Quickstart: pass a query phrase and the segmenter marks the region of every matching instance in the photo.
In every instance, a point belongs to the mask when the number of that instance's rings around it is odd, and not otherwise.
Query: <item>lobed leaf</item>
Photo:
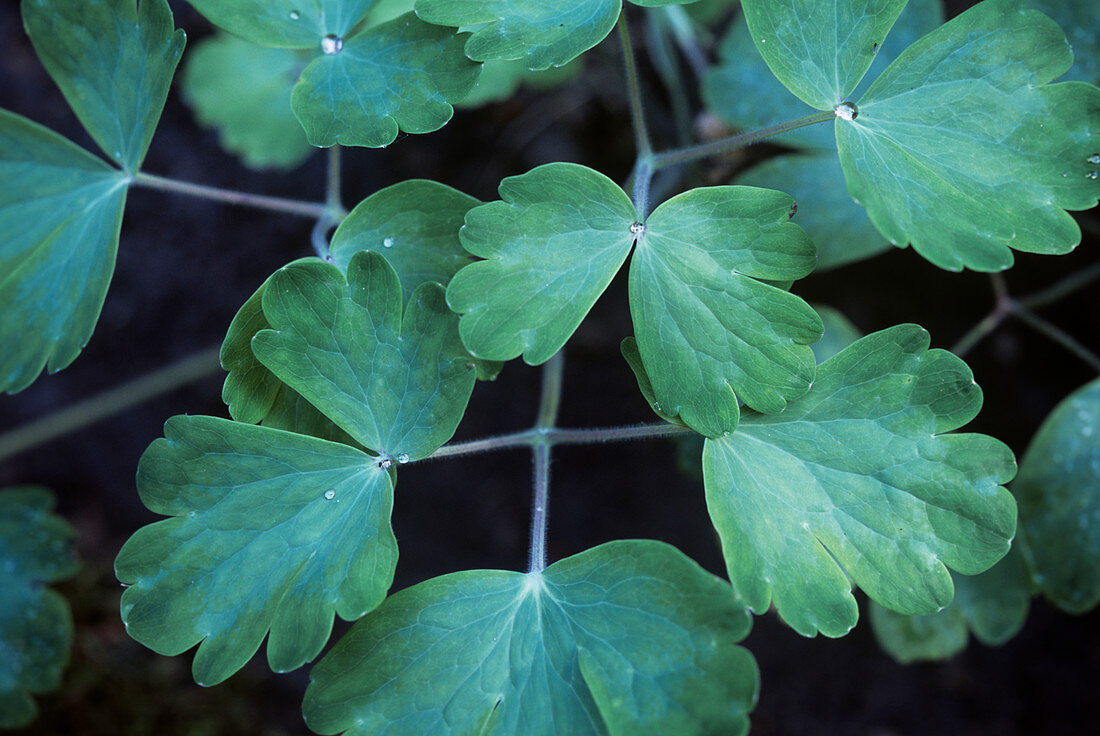
[[[166,0],[94,0],[23,0],[21,4],[24,25],[39,57],[85,128],[110,159],[132,174],[140,168],[163,108],[172,78],[186,42],[184,31],[175,29],[171,10]]]
[[[73,634],[71,614],[65,599],[44,584],[61,581],[73,575],[79,566],[73,550],[75,531],[61,518],[51,513],[54,503],[53,495],[43,488],[24,486],[0,490],[0,570],[4,571],[4,584],[0,591],[0,728],[17,728],[28,725],[38,713],[32,695],[49,692],[59,687],[63,670],[68,660]]]
[[[1040,591],[1054,604],[1070,613],[1084,613],[1100,603],[1100,438],[1100,380],[1094,380],[1063,400],[1046,419],[1026,452],[1013,488],[1019,504],[1023,550]]]
[[[436,578],[399,592],[357,624],[313,670],[303,709],[308,726],[319,733],[381,736],[412,733],[565,735],[608,734],[745,734],[748,714],[757,699],[758,673],[750,653],[736,645],[747,634],[750,620],[729,594],[728,587],[673,548],[652,540],[612,542],[555,563],[541,573],[467,571]]]
[[[76,358],[90,337],[102,307],[113,270],[128,182],[126,176],[62,137],[18,115],[0,110],[0,180],[19,183],[0,190],[0,390],[12,392],[26,388],[46,366],[51,373],[62,370]]]
[[[858,615],[848,576],[876,602],[905,614],[932,613],[951,602],[953,588],[947,566],[966,575],[987,569],[1006,553],[1015,528],[1015,505],[1010,494],[999,485],[1011,479],[1016,467],[1007,446],[979,434],[945,434],[971,420],[981,405],[981,393],[964,363],[946,351],[928,349],[928,333],[914,325],[902,325],[864,337],[821,365],[811,390],[779,415],[748,414],[732,436],[706,440],[703,462],[708,509],[721,538],[732,586],[754,611],[763,612],[773,603],[781,616],[801,634],[844,635],[855,623]]]
[[[253,168],[291,169],[299,165],[315,150],[308,142],[290,106],[290,95],[304,61],[300,53],[293,50],[266,48],[223,33],[202,40],[190,51],[182,79],[184,96],[195,112],[200,124],[218,129],[221,147],[241,157],[246,165]]]
[[[942,269],[996,271],[1010,267],[1013,261],[1011,249],[1040,253],[1067,253],[1080,241],[1080,230],[1067,211],[1094,207],[1100,194],[1093,157],[1100,148],[1100,136],[1094,123],[1100,113],[1100,88],[1077,82],[1046,84],[1067,70],[1073,58],[1062,32],[1047,16],[1023,8],[1023,0],[986,0],[914,43],[878,78],[859,101],[857,119],[837,121],[837,138],[841,162],[851,196],[866,207],[873,223],[892,243],[913,245],[920,254]]]
[[[344,38],[379,0],[188,0],[191,4],[212,23],[247,41],[266,46],[290,48],[318,48],[322,38],[329,35]]]
[[[477,80],[481,65],[470,62],[462,53],[462,38],[448,30],[425,23],[410,12],[386,23],[368,27],[347,38],[326,39],[323,53],[306,67],[291,95],[291,106],[312,145],[326,147],[337,144],[383,148],[395,140],[399,130],[410,133],[428,133],[443,127],[453,115],[452,103],[466,96]]]
[[[397,274],[381,254],[365,251],[351,256],[346,277],[336,266],[314,260],[301,261],[275,272],[262,296],[263,313],[273,329],[260,331],[252,340],[252,350],[263,365],[365,447],[403,461],[426,457],[452,436],[464,412],[477,376],[459,338],[455,316],[446,308],[443,289],[436,283],[423,284],[414,292],[402,317],[402,293]]]
[[[795,201],[781,192],[745,187],[694,188],[661,204],[647,220],[630,267],[630,306],[639,351],[661,409],[708,437],[734,431],[739,416],[738,396],[756,410],[773,413],[782,411],[788,399],[805,393],[813,379],[815,362],[808,344],[821,338],[821,320],[801,298],[756,279],[797,279],[811,272],[816,261],[812,244],[799,227],[789,222]]]
[[[1073,66],[1060,78],[1067,81],[1074,80],[1095,84],[1100,83],[1100,19],[1092,0],[1027,0],[1028,6],[1049,16],[1056,21],[1066,34],[1071,45],[1074,57]]]
[[[334,612],[348,621],[359,617],[382,601],[392,581],[397,557],[396,541],[390,528],[393,482],[376,458],[347,446],[292,433],[210,417],[180,415],[165,423],[165,436],[148,447],[139,464],[137,482],[142,500],[151,511],[173,517],[141,528],[125,543],[115,563],[117,577],[129,586],[122,596],[121,613],[129,635],[160,654],[177,655],[199,643],[193,666],[195,681],[206,686],[220,682],[245,665],[268,635],[267,659],[274,671],[289,671],[316,657],[330,636]]]

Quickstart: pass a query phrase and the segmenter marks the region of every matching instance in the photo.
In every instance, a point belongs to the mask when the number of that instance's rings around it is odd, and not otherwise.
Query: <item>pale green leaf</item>
[[[1100,15],[1097,11],[1094,0],[1026,0],[1029,6],[1049,16],[1056,21],[1066,34],[1074,56],[1074,63],[1062,79],[1088,82],[1094,84],[1100,83]]]
[[[872,627],[881,646],[899,662],[906,663],[917,661],[946,659],[965,649],[971,631],[976,639],[989,646],[997,646],[1014,637],[1024,625],[1030,605],[1030,579],[1018,548],[1014,547],[1002,560],[989,570],[976,576],[952,575],[955,588],[955,599],[941,611],[927,615],[909,616],[892,611],[872,602],[869,610]]]
[[[245,164],[253,168],[289,169],[298,166],[315,150],[308,142],[290,106],[291,91],[306,60],[296,51],[261,47],[226,34],[220,34],[202,40],[191,49],[182,75],[183,93],[202,124],[217,129],[222,147],[242,157]]]
[[[820,366],[812,390],[779,415],[746,414],[734,435],[706,441],[703,461],[708,509],[721,538],[732,586],[754,611],[763,613],[773,602],[781,617],[802,634],[844,635],[855,623],[858,615],[848,576],[874,600],[903,614],[933,613],[951,601],[953,589],[948,567],[967,575],[985,571],[1006,553],[1015,529],[1015,503],[1002,486],[1016,472],[1012,454],[1002,443],[980,434],[945,434],[971,420],[981,406],[981,393],[965,363],[948,352],[928,349],[928,333],[914,325],[902,325],[866,336]]]
[[[612,542],[555,563],[541,573],[467,571],[436,578],[398,593],[358,623],[313,670],[303,709],[308,726],[319,733],[359,736],[435,735],[616,736],[655,734],[667,736],[746,733],[758,686],[758,672],[750,654],[736,644],[748,633],[749,619],[731,596],[727,585],[666,544],[650,541]]]
[[[25,0],[21,3],[24,25],[40,59],[89,133],[109,158],[132,173],[140,168],[166,100],[168,90],[186,41],[184,31],[175,29],[172,13],[166,0],[46,0]]]
[[[1062,401],[1044,422],[1025,454],[1013,491],[1019,502],[1023,549],[1041,592],[1054,604],[1071,613],[1080,613],[1093,609],[1100,601],[1100,382],[1100,378],[1086,385]]]
[[[417,16],[430,23],[457,28],[474,27],[474,33],[465,43],[466,56],[476,61],[521,59],[529,69],[538,70],[564,65],[604,39],[613,28],[622,6],[622,0],[416,0]]]
[[[911,244],[926,259],[947,270],[1001,271],[1013,263],[1012,249],[1040,253],[1067,253],[1080,241],[1080,230],[1067,211],[1093,207],[1100,196],[1100,179],[1091,157],[1100,149],[1100,89],[1080,82],[1046,84],[1067,70],[1073,58],[1061,30],[1043,14],[1023,9],[1023,0],[986,0],[916,42],[892,63],[858,102],[858,117],[836,122],[840,157],[851,196],[866,207],[873,223],[892,243]]]
[[[468,265],[456,274],[448,287],[447,299],[452,309],[462,314],[460,329],[464,344],[474,356],[492,360],[507,360],[522,354],[526,362],[535,366],[549,359],[564,345],[626,259],[636,235],[631,232],[635,211],[627,195],[607,177],[583,166],[554,162],[502,181],[498,190],[502,199],[471,209],[460,235],[464,248],[484,260]]]
[[[402,292],[397,275],[381,254],[367,251],[355,254],[348,265],[346,278],[336,266],[318,261],[303,261],[280,269],[271,278],[262,296],[263,313],[273,329],[260,331],[252,340],[253,354],[282,381],[304,397],[363,446],[400,461],[423,458],[450,439],[462,417],[477,374],[459,339],[456,316],[447,309],[442,287],[433,283],[421,285],[413,294],[402,317]]]
[[[171,418],[165,425],[165,438],[154,442],[140,460],[137,482],[142,501],[151,511],[172,517],[141,528],[126,542],[115,563],[117,577],[127,585],[120,610],[130,636],[161,654],[177,655],[199,643],[192,670],[196,681],[207,686],[220,682],[242,667],[268,636],[267,657],[273,671],[293,670],[316,656],[329,638],[334,612],[348,621],[359,617],[382,601],[392,581],[398,552],[390,525],[393,485],[378,459],[350,447],[292,433],[210,417],[184,416]]]
[[[737,397],[756,410],[772,413],[782,411],[788,400],[805,393],[813,379],[815,362],[808,344],[819,339],[823,326],[814,311],[797,296],[756,279],[797,279],[811,272],[816,260],[812,244],[801,229],[789,222],[794,200],[781,192],[745,187],[713,187],[693,189],[661,204],[647,220],[630,267],[630,305],[639,351],[661,409],[703,434],[716,437],[734,430],[739,415]]]
[[[188,0],[191,4],[211,22],[245,40],[266,46],[317,49],[325,36],[345,37],[378,0]]]
[[[113,271],[127,186],[126,176],[58,135],[18,115],[0,110],[0,181],[19,183],[0,188],[0,390],[11,392],[25,389],[47,365],[51,373],[69,366],[89,340],[100,312]]]
[[[382,147],[392,143],[400,130],[409,133],[428,133],[443,127],[453,116],[452,103],[465,97],[476,81],[481,67],[463,56],[461,38],[450,30],[424,23],[410,13],[383,24],[366,28],[315,59],[306,67],[291,95],[292,109],[305,130],[310,143],[322,147],[336,145]]]
[[[78,565],[73,549],[74,530],[61,518],[51,513],[54,503],[53,495],[43,488],[24,486],[0,490],[0,569],[4,585],[0,589],[0,728],[17,728],[29,724],[37,715],[37,707],[31,695],[49,692],[59,687],[63,670],[68,660],[73,630],[68,604],[57,592],[44,585],[73,576]]]
[[[877,51],[905,5],[907,0],[840,0],[826,4],[815,0],[790,0],[784,3],[776,3],[769,0],[743,0],[742,7],[748,27],[759,52],[776,77],[801,100],[818,110],[831,110],[854,90],[873,62]]]
[[[890,249],[890,244],[872,224],[864,209],[852,200],[843,185],[844,176],[836,153],[831,151],[817,151],[774,157],[738,175],[735,183],[781,190],[793,196],[799,206],[795,220],[808,234],[817,248],[819,269],[832,268],[869,257]]]

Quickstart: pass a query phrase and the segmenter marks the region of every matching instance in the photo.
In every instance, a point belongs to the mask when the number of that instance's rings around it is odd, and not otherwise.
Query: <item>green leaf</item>
[[[523,735],[744,734],[757,695],[758,673],[750,653],[736,645],[748,632],[750,622],[723,583],[670,546],[654,541],[616,541],[557,562],[541,573],[467,571],[436,578],[397,593],[353,628],[313,670],[303,709],[308,726],[319,733],[382,736],[413,733]]]
[[[462,38],[449,30],[425,23],[410,13],[391,21],[365,29],[327,49],[306,67],[291,95],[292,109],[304,128],[311,144],[323,147],[335,145],[382,147],[392,143],[400,130],[409,133],[428,133],[443,127],[453,115],[452,103],[465,97],[477,79],[481,66],[471,62],[462,54]]]
[[[92,333],[112,275],[128,181],[125,175],[58,135],[18,115],[0,110],[0,180],[19,184],[0,188],[0,390],[12,392],[26,388],[47,365],[51,373],[65,368],[76,358]]]
[[[621,353],[634,374],[640,390],[653,412],[662,419],[668,422],[685,426],[678,416],[665,412],[656,399],[652,383],[645,369],[634,337],[626,337],[620,344]]]
[[[872,627],[881,646],[900,663],[949,658],[966,648],[970,630],[978,640],[989,646],[997,646],[1014,637],[1024,625],[1030,605],[1030,580],[1019,549],[1015,547],[1004,558],[988,571],[976,576],[953,575],[955,599],[940,612],[919,616],[908,616],[891,611],[872,602],[869,610]]]
[[[582,63],[576,60],[561,67],[554,67],[539,71],[529,71],[522,60],[485,61],[477,82],[471,90],[455,107],[472,108],[509,99],[522,85],[536,89],[548,89],[566,83],[579,75],[583,67]]]
[[[115,562],[118,579],[129,586],[122,596],[121,611],[129,635],[162,655],[178,655],[201,641],[192,667],[196,682],[214,685],[238,670],[255,654],[266,634],[268,662],[274,671],[292,670],[315,657],[330,637],[334,611],[348,621],[359,617],[382,601],[393,579],[398,549],[390,525],[393,484],[377,458],[346,446],[296,434],[211,417],[181,416],[167,421],[164,439],[155,440],[140,460],[137,482],[142,501],[153,512],[173,517],[139,529],[124,546]]]
[[[332,237],[330,251],[333,263],[345,270],[353,255],[359,251],[373,250],[382,254],[398,274],[406,303],[420,283],[437,282],[446,286],[459,269],[473,260],[462,247],[459,235],[466,213],[480,201],[448,186],[427,180],[407,180],[378,191],[358,204],[342,222]]]
[[[1100,601],[1100,382],[1100,378],[1086,385],[1062,401],[1044,422],[1024,456],[1013,490],[1019,503],[1023,549],[1040,590],[1054,604],[1070,613],[1080,613],[1093,609]]]
[[[932,613],[952,601],[950,568],[967,575],[988,569],[1007,552],[1015,527],[1015,503],[1002,486],[1016,472],[1012,454],[1002,443],[980,434],[945,434],[971,420],[981,406],[981,393],[965,363],[948,352],[928,349],[929,335],[916,325],[902,325],[866,336],[820,366],[812,389],[778,416],[747,413],[735,435],[706,441],[703,462],[708,509],[720,536],[732,586],[754,611],[762,613],[773,603],[781,616],[802,635],[841,636],[855,624],[858,614],[847,575],[876,602],[904,614]]]
[[[110,158],[131,173],[139,170],[165,103],[167,92],[186,41],[184,31],[176,30],[167,0],[93,0],[23,0],[21,6],[25,28],[41,61],[90,135]]]
[[[816,151],[807,153],[773,157],[736,176],[735,183],[781,190],[791,194],[798,203],[797,222],[813,240],[818,253],[818,269],[827,269],[868,258],[891,248],[890,244],[872,224],[865,210],[851,199],[842,184],[844,177],[837,154],[831,151]]]
[[[553,66],[562,66],[602,41],[614,26],[622,6],[621,0],[416,0],[416,11],[418,16],[429,23],[457,28],[471,28],[475,31],[465,44],[465,55],[476,61],[523,59],[528,69],[541,70]]]
[[[1028,0],[1027,5],[1049,16],[1056,21],[1066,34],[1074,55],[1074,62],[1070,69],[1061,79],[1088,82],[1094,84],[1100,83],[1100,16],[1097,12],[1093,0]]]
[[[316,261],[302,261],[280,269],[272,277],[262,296],[263,313],[274,329],[261,331],[251,340],[254,355],[283,382],[302,395],[362,445],[401,462],[428,456],[451,437],[462,417],[477,375],[459,339],[455,315],[446,308],[443,289],[436,283],[423,284],[413,294],[402,318],[402,293],[398,277],[381,254],[361,251],[352,257],[345,277],[336,266]]]
[[[1091,157],[1100,149],[1100,130],[1094,124],[1100,112],[1100,88],[1076,82],[1045,84],[1067,70],[1073,58],[1061,30],[1045,16],[1023,8],[1023,0],[986,0],[913,44],[878,78],[859,102],[856,120],[836,120],[840,159],[851,196],[866,207],[873,223],[892,243],[913,245],[920,254],[943,269],[998,271],[1012,266],[1012,249],[1040,253],[1067,253],[1080,241],[1080,229],[1066,211],[1093,207],[1100,196],[1100,183]]]
[[[810,0],[794,0],[778,5],[768,0],[743,0],[742,7],[748,27],[760,53],[776,77],[792,92],[809,105],[820,110],[831,110],[854,90],[873,62],[878,48],[906,4],[905,0],[842,0],[830,4]]]
[[[630,307],[639,350],[661,409],[708,437],[732,432],[738,421],[738,395],[751,407],[769,413],[781,412],[789,399],[805,393],[813,379],[815,362],[808,344],[819,339],[823,326],[814,311],[797,296],[756,279],[797,279],[811,272],[816,261],[812,243],[790,219],[794,200],[781,192],[745,187],[713,187],[693,189],[661,204],[647,220],[630,267]]]
[[[305,61],[299,53],[291,50],[265,48],[226,34],[220,34],[201,41],[192,48],[182,76],[184,97],[193,108],[201,124],[218,129],[221,147],[241,157],[246,165],[253,168],[291,169],[302,163],[315,149],[309,144],[290,106],[290,94]]]
[[[57,592],[43,585],[72,577],[78,566],[73,549],[74,530],[62,519],[50,512],[54,505],[53,495],[43,488],[24,486],[0,490],[0,570],[4,571],[4,583],[0,591],[0,728],[17,728],[29,724],[37,715],[37,707],[31,695],[49,692],[59,687],[63,670],[68,660],[74,630],[68,604]]]
[[[294,48],[319,48],[322,39],[329,34],[343,38],[379,0],[188,0],[191,4],[211,22],[245,40],[267,46]]]
[[[634,208],[626,194],[606,176],[577,164],[551,163],[502,181],[499,188],[501,200],[470,209],[460,236],[466,251],[485,259],[467,266],[456,274],[447,289],[447,299],[452,309],[462,314],[460,330],[464,344],[474,356],[492,360],[508,360],[522,354],[526,362],[534,366],[548,360],[565,344],[627,257],[635,237],[630,228],[634,221]]]

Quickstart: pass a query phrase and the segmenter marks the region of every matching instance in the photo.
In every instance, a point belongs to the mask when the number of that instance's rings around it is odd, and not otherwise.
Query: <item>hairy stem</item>
[[[648,157],[652,152],[652,148],[642,106],[641,90],[632,43],[630,38],[625,9],[620,14],[618,20],[618,28],[623,51],[623,59],[635,141],[637,152],[640,157]]]
[[[711,156],[729,152],[760,142],[769,138],[807,126],[829,121],[835,119],[835,113],[831,111],[823,111],[801,118],[754,131],[731,136],[707,143],[654,154],[651,161],[655,170],[671,165],[691,162]]]
[[[143,187],[187,195],[235,205],[245,206],[298,215],[311,218],[323,218],[329,213],[329,207],[324,204],[252,194],[190,183],[140,172],[133,176],[133,184]]]
[[[326,202],[326,211],[317,221],[311,233],[311,241],[317,255],[324,260],[331,261],[329,231],[340,222],[347,213],[342,204],[341,195],[341,168],[340,145],[336,144],[327,149]]]
[[[560,404],[563,370],[563,354],[560,350],[544,365],[539,409],[535,430],[538,437],[533,446],[533,493],[529,567],[529,572],[540,572],[546,567],[546,540],[548,517],[551,443],[544,438],[543,433],[554,428]]]
[[[540,441],[551,445],[592,444],[654,438],[661,438],[691,433],[692,429],[679,425],[664,423],[655,423],[602,428],[567,428],[533,429],[466,442],[450,444],[440,448],[430,456],[412,463],[500,450],[531,447]]]

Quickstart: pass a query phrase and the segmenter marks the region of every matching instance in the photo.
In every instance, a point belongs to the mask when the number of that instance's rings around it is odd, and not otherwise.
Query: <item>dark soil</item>
[[[155,517],[140,504],[133,480],[138,459],[168,417],[178,413],[227,415],[220,398],[221,372],[210,377],[0,463],[0,486],[34,483],[52,488],[59,496],[59,511],[78,528],[85,571],[61,588],[73,605],[78,629],[73,659],[61,692],[39,699],[44,715],[28,732],[46,734],[252,734],[307,733],[297,712],[308,672],[272,676],[261,657],[224,685],[205,691],[189,680],[190,655],[164,659],[127,638],[116,612],[120,591],[111,564],[125,538]],[[844,640],[803,639],[770,615],[760,617],[747,643],[762,668],[762,698],[753,718],[754,734],[1051,734],[1091,732],[1100,718],[1100,613],[1071,618],[1037,601],[1023,633],[998,650],[975,644],[948,663],[899,666],[879,650],[865,621]],[[218,343],[235,311],[271,271],[310,252],[308,220],[134,188],[129,199],[114,280],[93,340],[71,367],[14,396],[0,397],[0,433]],[[566,88],[542,93],[524,92],[507,103],[457,115],[450,125],[431,135],[402,137],[387,149],[346,152],[343,192],[347,205],[406,177],[432,178],[489,201],[500,179],[554,159],[584,163],[623,181],[634,159],[616,49],[607,43],[589,55],[586,75]],[[650,442],[555,450],[549,555],[556,560],[613,538],[655,538],[671,542],[712,571],[723,572],[719,548],[704,506],[701,483],[679,472],[673,444]],[[524,452],[512,451],[410,467],[402,473],[394,522],[401,549],[396,589],[449,571],[482,567],[523,568],[526,556],[531,461]],[[930,329],[934,345],[947,348],[992,308],[988,277],[941,272],[911,252],[898,250],[864,263],[809,277],[795,289],[809,300],[838,307],[866,332],[911,320]],[[1021,324],[1009,322],[967,357],[986,396],[985,410],[969,429],[996,435],[1020,454],[1044,417],[1062,397],[1095,376],[1084,363]],[[617,346],[630,331],[624,282],[616,281],[568,346],[562,425],[594,426],[653,421]],[[151,173],[251,192],[314,200],[323,198],[324,155],[287,174],[252,173],[219,148],[215,133],[198,127],[176,93],[171,95],[144,168]],[[0,0],[0,106],[37,120],[95,151],[23,35],[16,0]],[[516,361],[493,383],[479,384],[457,440],[530,427],[536,412],[539,372]],[[1012,293],[1023,296],[1097,260],[1095,240],[1060,258],[1021,255],[1007,277]],[[1092,287],[1042,313],[1099,353],[1100,300]],[[193,43],[210,30],[183,1],[171,4]],[[666,114],[658,93],[649,111],[654,118]]]

